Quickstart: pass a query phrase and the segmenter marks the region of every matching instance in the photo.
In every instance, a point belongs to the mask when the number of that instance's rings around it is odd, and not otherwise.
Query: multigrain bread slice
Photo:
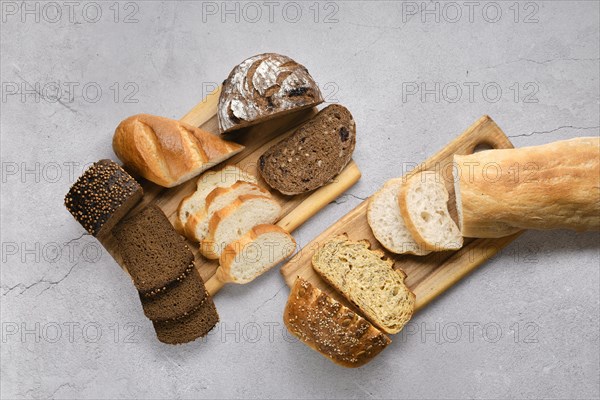
[[[398,202],[401,214],[406,226],[414,239],[424,249],[433,251],[456,250],[461,249],[463,242],[463,238],[458,227],[449,213],[447,205],[449,198],[449,194],[442,177],[434,172],[427,171],[413,175],[407,179],[401,187],[398,197]]]
[[[197,187],[195,192],[187,196],[180,202],[177,213],[178,218],[175,226],[180,233],[186,235],[189,239],[193,239],[193,227],[206,217],[205,206],[206,198],[211,191],[219,187],[228,187],[239,181],[244,181],[253,183],[257,183],[256,177],[233,165],[229,165],[217,171],[209,171],[201,175],[197,181]]]
[[[268,149],[259,159],[259,170],[268,185],[286,195],[294,195],[310,191],[322,186],[330,181],[343,170],[351,159],[356,144],[356,126],[350,111],[341,105],[333,104],[320,111],[316,116],[300,127],[290,136]]]
[[[219,321],[219,316],[210,294],[206,293],[204,299],[200,307],[190,315],[184,318],[178,319],[174,321],[158,322],[153,321],[153,325],[159,341],[169,344],[181,344],[193,341],[208,334]]]
[[[170,285],[183,278],[190,272],[193,267],[194,256],[184,240],[175,230],[161,209],[155,205],[150,205],[139,213],[120,222],[115,228],[113,233],[118,243],[118,248],[128,272],[131,276],[136,287],[143,295],[154,295],[164,290]]]
[[[194,268],[185,279],[172,285],[163,292],[151,297],[140,295],[141,301],[145,315],[152,321],[170,321],[186,317],[192,313],[201,305],[205,298],[206,294],[206,290],[203,282],[197,271]]]
[[[210,192],[206,198],[204,212],[195,214],[188,222],[188,230],[195,241],[201,242],[208,235],[209,221],[216,212],[224,208],[236,200],[239,196],[248,195],[253,195],[270,197],[270,193],[256,184],[244,181],[239,181],[228,187],[217,187]]]
[[[293,254],[296,247],[296,243],[293,237],[283,229],[276,225],[264,224],[253,228],[239,239],[227,245],[220,257],[220,265],[217,271],[217,275],[221,281],[228,281],[241,284],[248,283],[285,259]]]
[[[390,180],[377,192],[370,199],[367,211],[367,219],[369,224],[376,239],[388,250],[394,253],[399,254],[407,253],[422,256],[430,253],[430,251],[423,248],[414,239],[408,229],[402,217],[398,203],[398,195],[403,182],[403,178],[396,178]]]
[[[402,269],[393,270],[393,261],[384,258],[383,252],[370,250],[370,243],[365,240],[357,242],[349,241],[346,235],[341,235],[328,240],[313,256],[312,261],[313,267],[324,279],[341,293],[359,309],[368,319],[385,332],[391,334],[398,333],[410,319],[414,310],[415,296],[404,283],[406,276]]]
[[[101,236],[110,231],[143,196],[143,189],[133,178],[116,163],[106,158],[91,165],[77,180],[70,189],[65,198],[65,206],[78,222],[93,236]]]
[[[212,217],[209,223],[209,232],[206,239],[202,241],[200,248],[201,253],[206,257],[210,259],[218,259],[227,245],[237,240],[243,235],[254,227],[261,224],[273,224],[278,218],[281,211],[281,207],[276,201],[269,197],[252,195],[244,195],[239,197],[228,206],[216,212]]]
[[[366,320],[358,315],[300,277],[298,277],[295,282],[286,305],[283,318],[287,329],[308,346],[317,351],[335,363],[345,367],[359,367],[369,362],[391,343],[390,339]]]

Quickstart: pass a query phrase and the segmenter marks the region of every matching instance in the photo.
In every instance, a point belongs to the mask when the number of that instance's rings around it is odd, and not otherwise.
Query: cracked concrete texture
[[[484,114],[492,116],[517,147],[599,133],[599,2],[499,2],[481,2],[470,21],[467,7],[458,1],[462,16],[452,23],[455,14],[444,3],[428,2],[430,9],[439,8],[440,18],[414,10],[412,2],[373,2],[361,1],[276,3],[271,20],[265,5],[259,18],[247,4],[222,2],[119,2],[98,2],[91,5],[83,18],[84,1],[75,10],[72,22],[65,4],[59,21],[43,2],[26,2],[31,9],[39,8],[39,22],[30,14],[23,19],[21,3],[2,2],[1,44],[2,106],[0,125],[2,166],[1,220],[2,256],[0,309],[2,322],[0,395],[4,398],[265,398],[507,398],[600,398],[599,361],[599,235],[564,232],[529,232],[413,318],[411,325],[375,361],[357,371],[339,368],[287,335],[280,319],[288,292],[276,270],[245,286],[227,286],[215,299],[222,321],[207,339],[180,346],[158,344],[130,282],[109,255],[72,219],[62,204],[64,195],[85,164],[104,157],[114,158],[110,136],[121,118],[144,111],[177,119],[195,105],[214,84],[222,81],[236,63],[251,55],[267,51],[281,52],[308,66],[329,101],[340,101],[353,112],[359,129],[355,159],[364,174],[361,181],[293,234],[302,247],[390,179],[431,155]],[[493,23],[493,11],[499,7],[502,17]],[[101,20],[92,21],[99,6]]]

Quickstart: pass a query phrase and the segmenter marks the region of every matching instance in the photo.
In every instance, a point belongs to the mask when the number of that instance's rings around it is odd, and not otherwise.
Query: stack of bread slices
[[[218,259],[220,266],[219,277],[223,280],[238,283],[247,283],[288,257],[295,251],[296,244],[292,236],[287,232],[274,224],[280,217],[281,207],[268,191],[258,185],[256,177],[235,166],[229,165],[220,170],[207,172],[198,178],[196,191],[182,200],[178,209],[176,226],[186,237],[200,244],[200,252],[208,259]]]

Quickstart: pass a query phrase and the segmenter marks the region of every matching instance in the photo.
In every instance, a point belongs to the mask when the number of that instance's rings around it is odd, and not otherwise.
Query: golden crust
[[[370,361],[382,351],[391,341],[387,336],[361,317],[298,276],[292,289],[285,308],[283,319],[288,330],[308,346],[317,351],[338,365],[351,368],[363,366]]]
[[[217,163],[221,162],[242,150],[244,146],[224,140],[217,136],[203,130],[178,121],[162,117],[145,114],[139,114],[123,120],[116,129],[113,139],[113,148],[119,159],[145,178],[159,185],[166,187],[173,187],[189,179]]]
[[[490,150],[464,156],[454,155],[460,226],[463,236],[492,238],[506,236],[523,229],[570,229],[578,231],[600,230],[600,137],[585,137],[549,143],[545,145],[512,149]]]

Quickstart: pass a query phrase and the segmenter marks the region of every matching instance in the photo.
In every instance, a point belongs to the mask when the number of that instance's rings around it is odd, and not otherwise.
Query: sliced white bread
[[[423,249],[413,238],[405,224],[401,215],[398,203],[398,194],[403,182],[403,178],[395,178],[386,182],[382,188],[372,196],[368,205],[367,216],[368,222],[376,239],[388,250],[397,254],[402,254],[406,253],[418,255],[427,255],[430,251]]]
[[[371,251],[369,241],[364,240],[356,242],[348,240],[347,235],[340,235],[330,239],[313,255],[312,262],[315,271],[363,312],[366,317],[383,331],[392,334],[398,333],[412,317],[415,304],[415,296],[405,284],[406,273],[399,269],[393,270],[393,261],[384,258],[384,253],[380,250]]]
[[[296,243],[293,237],[283,229],[276,225],[264,224],[253,228],[237,240],[227,245],[220,257],[220,266],[217,273],[220,280],[243,284],[251,281],[282,261],[293,254],[296,247]]]
[[[201,175],[197,181],[197,188],[195,192],[185,197],[181,202],[178,208],[177,214],[176,227],[180,232],[186,235],[190,239],[194,239],[190,232],[188,234],[188,220],[195,217],[198,213],[198,218],[202,218],[205,212],[205,202],[206,198],[211,191],[218,187],[228,187],[239,181],[245,181],[253,183],[257,182],[256,178],[235,166],[229,165],[218,171],[209,171]]]
[[[236,200],[239,196],[248,195],[255,195],[269,197],[271,193],[254,183],[243,181],[236,181],[233,185],[226,187],[216,187],[206,196],[204,212],[198,212],[191,216],[186,225],[186,230],[194,241],[201,242],[208,234],[208,230],[209,222],[214,213],[224,208]]]
[[[405,181],[401,187],[398,197],[398,202],[401,214],[408,230],[419,245],[427,250],[433,251],[456,250],[462,248],[463,238],[458,227],[450,215],[447,204],[450,197],[442,177],[434,172],[427,171],[414,175]]]
[[[207,237],[201,243],[200,250],[203,255],[210,259],[218,259],[226,246],[231,243],[237,240],[243,235],[257,225],[274,223],[278,218],[281,211],[281,207],[276,201],[269,197],[252,195],[244,195],[239,197],[233,202],[226,207],[216,212],[211,218],[209,222],[209,228]]]

